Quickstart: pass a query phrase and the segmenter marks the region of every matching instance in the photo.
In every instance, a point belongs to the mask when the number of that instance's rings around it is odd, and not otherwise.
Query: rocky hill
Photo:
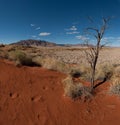
[[[26,40],[22,40],[11,44],[12,45],[16,45],[29,46],[37,46],[50,47],[57,46],[57,44],[55,43],[49,42],[42,40],[37,40],[30,39]]]
[[[58,44],[51,42],[50,42],[43,40],[39,40],[30,39],[26,40],[21,40],[17,42],[9,44],[12,45],[16,45],[29,46],[36,46],[49,47],[61,46],[64,47],[87,47],[88,45],[86,44]],[[94,46],[90,44],[89,45],[90,46]]]

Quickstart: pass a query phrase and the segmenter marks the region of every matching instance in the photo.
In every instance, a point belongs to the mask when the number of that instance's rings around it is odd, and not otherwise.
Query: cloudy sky
[[[58,43],[68,43],[72,44],[81,42],[81,40],[86,40],[87,38],[83,34],[84,29],[89,26],[93,25],[97,27],[100,27],[102,17],[113,17],[109,24],[108,30],[107,30],[105,35],[104,38],[105,41],[110,41],[112,45],[116,45],[116,46],[120,45],[120,0],[0,0],[0,42],[7,43],[13,42],[25,39],[38,39],[45,40]],[[87,19],[92,17],[93,22]]]

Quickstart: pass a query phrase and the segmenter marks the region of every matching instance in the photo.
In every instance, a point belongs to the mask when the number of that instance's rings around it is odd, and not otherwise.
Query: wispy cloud
[[[30,24],[31,27],[34,27],[36,25],[34,24]]]
[[[88,40],[89,40],[89,38],[85,36],[81,35],[77,36],[76,37],[76,38],[83,41]]]
[[[40,30],[40,27],[37,27],[36,30]]]
[[[69,29],[72,31],[76,31],[77,30],[76,26],[73,26]]]
[[[79,32],[75,31],[71,32],[66,32],[66,34],[79,34]]]
[[[64,29],[68,32],[65,33],[70,35],[73,34],[79,34],[78,30],[77,32],[77,27],[75,26],[73,26],[68,29]]]
[[[47,32],[42,32],[38,35],[41,36],[47,36],[51,35],[51,33]]]
[[[110,36],[112,37],[104,37],[101,42],[102,44],[115,45],[119,45],[120,47],[120,37],[114,37]],[[78,40],[87,41],[87,40],[92,43],[96,43],[96,39],[89,38],[88,36],[80,35],[76,36],[75,36]]]
[[[68,31],[77,31],[77,30],[76,26],[73,26],[67,29],[64,30]]]
[[[120,37],[105,37],[101,40],[103,41],[106,42],[110,42],[108,41],[113,42],[120,42]]]

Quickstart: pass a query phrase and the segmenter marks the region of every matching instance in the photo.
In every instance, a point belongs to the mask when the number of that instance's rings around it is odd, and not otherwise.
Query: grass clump
[[[65,97],[66,96],[73,98],[77,97],[81,95],[81,90],[80,92],[81,87],[82,87],[84,86],[80,83],[75,85],[73,82],[72,77],[68,76],[70,77],[67,77],[67,78],[63,80],[64,90]]]
[[[90,68],[86,66],[83,64],[79,65],[77,65],[70,67],[70,68],[69,71],[70,69],[69,75],[72,77],[77,78],[81,77],[79,78],[86,81],[90,81]]]
[[[36,56],[34,57],[33,57],[32,61],[38,65],[41,66],[43,66],[44,62],[44,58],[40,56]]]
[[[24,65],[28,66],[32,66],[37,65],[32,61],[32,57],[31,57],[25,53],[21,51],[17,50],[10,52],[9,55],[9,59],[14,60],[16,64],[16,66]]]
[[[110,89],[110,94],[112,94],[119,95],[120,97],[120,79],[117,79],[111,84]]]
[[[114,94],[120,96],[120,67],[117,67],[114,72],[114,74],[112,78],[112,84],[110,86],[110,91],[109,89],[110,93],[110,94]]]
[[[64,95],[69,97],[73,99],[78,98],[76,97],[80,97],[83,98],[81,97],[88,98],[91,96],[90,89],[91,88],[83,86],[83,84],[79,82],[80,83],[74,83],[74,82],[71,76],[68,76],[67,78],[63,80],[64,94]]]
[[[78,68],[80,67],[70,67],[70,71],[69,75],[74,78],[78,78],[83,75],[83,72]]]
[[[68,73],[69,71],[69,66],[68,65],[53,58],[48,57],[44,57],[38,56],[34,58],[33,57],[33,62],[35,62],[37,64],[41,65],[41,66],[50,70],[53,70],[65,73]]]
[[[69,65],[68,65],[53,58],[40,56],[36,56],[32,57],[21,51],[11,51],[13,52],[9,52],[9,59],[14,60],[18,66],[19,64],[23,65],[27,65],[30,66],[34,65],[43,67],[50,70],[53,70],[65,73],[69,73],[70,71]]]
[[[106,80],[104,79],[108,80],[112,78],[111,77],[113,76],[114,69],[113,65],[107,64],[103,64],[98,66],[96,71],[95,80]]]

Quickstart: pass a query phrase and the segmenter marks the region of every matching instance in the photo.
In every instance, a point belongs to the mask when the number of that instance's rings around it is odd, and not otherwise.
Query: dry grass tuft
[[[5,46],[4,44],[0,44],[0,48],[2,47],[6,47]]]
[[[115,81],[111,84],[109,92],[111,93],[109,94],[115,94],[120,96],[120,78],[117,78],[113,80]]]
[[[115,68],[113,77],[111,78],[112,80],[112,84],[110,86],[110,91],[109,89],[110,94],[115,94],[120,96],[120,66]]]
[[[50,70],[53,70],[65,73],[69,73],[70,71],[69,65],[66,64],[53,58],[47,57],[46,57],[37,56],[33,58],[33,62],[39,65],[41,65],[41,66]]]
[[[74,83],[72,78],[73,77],[69,76],[67,78],[63,80],[64,94],[64,95],[69,97],[73,99],[78,98],[76,97],[85,98],[83,99],[91,97],[91,95],[90,88],[83,86],[83,84],[81,83]]]
[[[44,62],[44,58],[40,56],[36,56],[34,57],[33,57],[32,61],[38,65],[41,66],[43,66]]]
[[[74,68],[74,66],[70,68],[70,73],[68,74],[72,77],[79,77],[83,80],[90,81],[90,68],[86,66],[83,64],[79,65],[76,65]]]
[[[102,80],[106,79],[107,80],[111,79],[111,78],[113,75],[114,69],[113,65],[107,64],[101,64],[103,65],[98,65],[96,72],[95,80]]]
[[[53,58],[47,57],[45,59],[44,57],[41,61],[43,67],[48,69],[57,71],[65,73],[68,73],[69,71],[69,66],[68,65]]]
[[[73,82],[72,77],[68,76],[70,77],[67,77],[67,78],[63,80],[64,92],[65,96],[67,96],[73,98],[77,97],[81,95],[81,90],[80,92],[81,87],[82,87],[84,86],[80,83],[75,85]]]
[[[8,59],[8,53],[6,51],[0,50],[0,58]]]
[[[28,55],[21,51],[17,50],[15,51],[11,51],[9,54],[9,59],[14,60],[17,67],[18,66],[24,65],[28,66],[32,66],[37,65],[32,61],[32,57]]]

